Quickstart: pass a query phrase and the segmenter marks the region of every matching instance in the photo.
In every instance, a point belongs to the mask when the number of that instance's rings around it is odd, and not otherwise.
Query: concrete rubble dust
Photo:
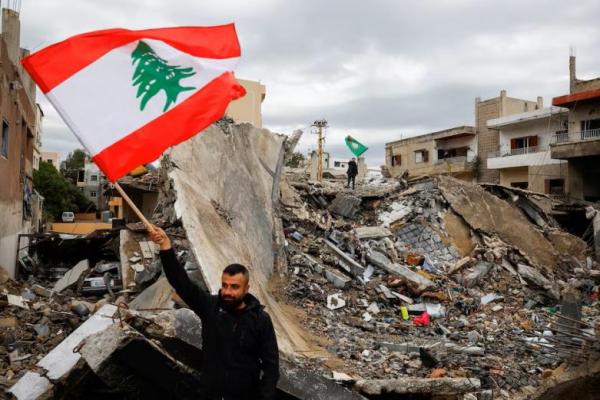
[[[296,140],[245,124],[234,125],[223,119],[199,135],[172,149],[163,159],[159,175],[126,179],[151,181],[160,196],[152,220],[167,231],[186,270],[196,283],[215,294],[219,290],[221,270],[232,261],[251,266],[251,291],[265,305],[274,322],[282,357],[278,399],[555,399],[600,379],[600,310],[598,306],[600,268],[590,244],[562,228],[538,194],[494,185],[477,185],[442,176],[412,180],[380,178],[359,184],[355,192],[345,188],[342,180],[309,181],[304,172],[282,167]],[[30,244],[30,257],[23,261],[23,276],[17,282],[0,275],[3,296],[0,314],[0,387],[17,399],[56,398],[192,398],[200,378],[201,323],[176,294],[162,274],[156,248],[148,241],[141,224],[95,233],[88,239],[74,242],[55,236],[38,237]]]

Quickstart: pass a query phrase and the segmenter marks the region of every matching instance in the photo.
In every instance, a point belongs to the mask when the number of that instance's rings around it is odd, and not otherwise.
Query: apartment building
[[[386,143],[385,147],[386,155],[386,165],[392,176],[398,176],[407,171],[412,176],[443,174],[451,175],[463,180],[474,180],[474,163],[477,152],[477,138],[475,126],[461,126],[448,129]]]
[[[37,114],[36,93],[34,83],[21,66],[20,59],[28,54],[27,50],[20,48],[20,28],[19,13],[11,9],[4,8],[2,12],[2,31],[0,39],[0,114],[2,125],[0,133],[0,222],[0,265],[13,277],[17,260],[18,235],[32,232],[35,223],[33,220],[34,208],[41,203],[33,189],[34,149],[38,140],[35,135],[39,132],[37,124],[41,118]]]
[[[108,181],[95,163],[89,160],[86,160],[83,169],[78,171],[77,186],[84,196],[96,206],[96,210],[104,210],[108,208],[107,200],[103,194],[103,185]]]
[[[478,145],[477,152],[480,162],[480,167],[478,173],[478,180],[482,182],[498,183],[500,180],[500,174],[498,169],[489,169],[487,161],[488,155],[493,154],[498,151],[500,143],[500,139],[498,130],[489,128],[486,121],[512,115],[536,110],[543,107],[543,100],[539,96],[536,101],[531,101],[512,97],[508,97],[506,90],[501,90],[500,96],[482,101],[479,97],[475,99],[475,125]]]
[[[566,162],[551,158],[550,145],[555,135],[566,132],[569,109],[558,107],[547,107],[531,111],[493,119],[487,121],[487,128],[498,132],[499,145],[497,150],[487,155],[487,169],[499,171],[499,183],[503,185],[521,188],[543,193],[561,195],[565,193],[568,167]]]
[[[569,61],[570,83],[570,93],[553,99],[553,105],[568,108],[568,131],[556,132],[551,144],[551,158],[568,161],[568,173],[569,177],[567,189],[567,193],[571,198],[592,201],[600,201],[600,78],[585,80],[576,79],[576,60],[575,56],[571,56]]]
[[[247,80],[238,79],[238,82],[246,89],[246,95],[230,103],[226,111],[226,115],[233,119],[237,123],[247,122],[258,128],[262,128],[262,102],[264,101],[266,94],[266,87],[259,82]]]

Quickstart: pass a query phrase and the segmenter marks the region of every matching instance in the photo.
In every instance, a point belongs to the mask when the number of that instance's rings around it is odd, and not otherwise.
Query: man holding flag
[[[218,297],[205,293],[189,281],[186,273],[178,263],[168,238],[162,230],[150,224],[119,186],[117,180],[140,165],[154,161],[167,149],[195,135],[222,117],[230,102],[245,95],[245,90],[236,80],[232,72],[240,56],[241,52],[234,24],[213,27],[181,27],[143,30],[111,29],[81,34],[45,48],[23,59],[22,64],[96,163],[146,225],[151,237],[161,248],[161,259],[168,279],[180,295],[202,319],[203,353],[201,392],[206,399],[233,400],[273,399],[279,374],[277,342],[270,318],[258,301],[248,293],[248,269],[238,264],[231,264],[223,273],[223,285]]]
[[[368,148],[349,135],[345,139],[346,144],[351,152],[357,157],[359,157],[368,150]],[[352,183],[352,189],[355,190],[355,180],[358,173],[358,169],[355,156],[348,162],[347,176],[348,180],[347,183],[347,187],[350,187],[350,183]]]

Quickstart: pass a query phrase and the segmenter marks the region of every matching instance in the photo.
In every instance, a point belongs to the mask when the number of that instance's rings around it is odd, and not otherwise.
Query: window
[[[557,195],[563,195],[564,193],[564,179],[546,179],[545,182],[545,192],[546,194]]]
[[[393,155],[391,161],[391,165],[394,166],[400,166],[401,164],[401,155]]]
[[[97,195],[96,191],[90,191],[90,197],[95,198]]]
[[[415,163],[424,163],[428,162],[428,151],[426,150],[417,150],[419,151],[415,151]]]
[[[85,171],[83,170],[79,170],[78,172],[78,176],[77,181],[80,182],[84,182],[85,180]]]
[[[538,144],[538,136],[526,136],[528,137],[515,138],[511,139],[511,154],[522,154],[536,151]]]
[[[90,181],[93,182],[97,182],[98,180],[98,175],[94,175],[96,174],[90,176]]]
[[[0,155],[5,158],[8,158],[9,134],[9,127],[8,123],[4,120],[3,119],[2,126],[2,141],[0,145]]]
[[[443,149],[438,149],[438,159],[442,159],[458,157],[466,157],[469,149],[469,147],[459,147],[461,148]]]
[[[528,188],[528,182],[511,182],[510,185],[511,187],[523,189],[527,190]]]

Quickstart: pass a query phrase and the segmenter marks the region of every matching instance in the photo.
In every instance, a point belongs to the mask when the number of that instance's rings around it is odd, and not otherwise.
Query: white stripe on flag
[[[161,115],[165,104],[165,95],[162,90],[150,100],[143,111],[140,110],[141,97],[136,99],[137,86],[133,86],[133,75],[135,67],[132,63],[131,54],[138,42],[136,41],[127,45],[114,49],[92,64],[77,73],[46,94],[49,100],[55,107],[92,156],[143,126]],[[224,72],[233,70],[240,58],[212,59],[193,57],[170,46],[159,40],[144,40],[154,51],[157,55],[167,61],[169,65],[177,65],[183,67],[193,67],[196,74],[181,80],[181,86],[195,86],[195,90],[183,91],[178,95],[176,103],[171,106],[167,112],[185,100]]]

